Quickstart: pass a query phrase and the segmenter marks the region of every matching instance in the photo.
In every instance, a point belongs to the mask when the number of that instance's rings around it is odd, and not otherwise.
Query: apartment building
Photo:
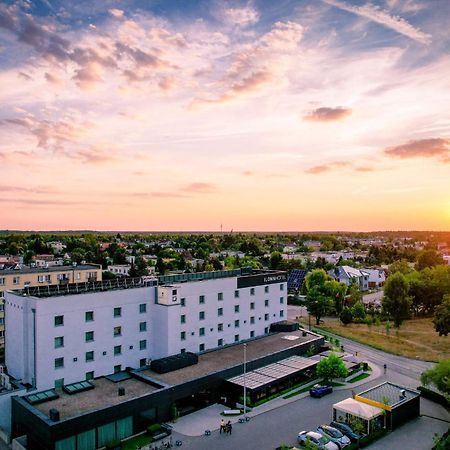
[[[186,352],[202,353],[214,349],[267,335],[271,324],[285,319],[287,314],[287,285],[285,272],[238,269],[237,270],[165,276],[141,280],[125,279],[93,283],[94,291],[70,285],[65,289],[52,288],[47,290],[32,288],[6,293],[6,365],[11,376],[38,389],[48,389],[112,374],[126,369],[146,366],[153,359]]]
[[[70,283],[82,283],[96,281],[100,281],[102,277],[101,265],[89,264],[66,266],[34,267],[29,267],[14,263],[12,264],[0,264],[0,348],[4,347],[5,325],[4,302],[4,293],[8,290],[13,290],[36,286],[43,289],[53,285],[66,285]]]

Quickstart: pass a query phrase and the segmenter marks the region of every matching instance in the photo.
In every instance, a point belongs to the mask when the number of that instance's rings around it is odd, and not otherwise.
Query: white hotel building
[[[67,287],[41,290],[34,288],[7,292],[5,301],[6,337],[6,366],[11,376],[40,390],[53,388],[122,371],[129,367],[136,368],[148,365],[151,360],[185,352],[200,353],[268,334],[272,323],[285,320],[287,316],[287,293],[286,272],[239,270],[165,276],[142,281],[133,280],[107,281],[86,284],[85,288],[73,285]]]

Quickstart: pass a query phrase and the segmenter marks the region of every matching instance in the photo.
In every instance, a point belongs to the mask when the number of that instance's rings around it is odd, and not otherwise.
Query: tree
[[[361,322],[365,320],[366,314],[365,308],[362,302],[358,302],[353,305],[353,306],[351,310],[355,322]]]
[[[270,259],[270,268],[273,269],[278,269],[280,264],[282,261],[282,256],[280,252],[275,251],[275,252],[272,253]]]
[[[421,378],[421,382],[425,385],[433,384],[446,397],[449,402],[450,400],[450,359],[444,359],[431,368],[422,373]]]
[[[316,269],[308,274],[305,280],[306,290],[307,290],[306,297],[306,306],[309,314],[310,314],[316,318],[316,324],[319,325],[321,318],[329,313],[333,310],[334,300],[327,288],[327,284],[333,279],[322,269]]]
[[[384,296],[382,300],[382,306],[385,312],[391,316],[394,321],[395,327],[399,328],[404,319],[408,317],[412,300],[408,297],[409,285],[404,275],[398,272],[388,277],[386,281],[384,292]]]
[[[326,383],[336,378],[345,378],[348,374],[348,370],[345,365],[342,359],[333,353],[332,353],[327,357],[321,359],[317,365],[316,372],[319,377],[323,378]]]
[[[443,264],[443,259],[441,255],[434,250],[425,250],[419,254],[417,261],[416,270],[422,270],[428,267],[432,267]]]
[[[346,325],[352,322],[353,318],[353,316],[352,312],[348,306],[344,307],[339,317],[341,322],[345,325]]]
[[[352,281],[352,282],[349,288],[349,306],[351,307],[357,303],[362,301],[362,294],[356,281]]]
[[[406,259],[400,259],[402,260],[397,260],[393,262],[393,263],[389,265],[389,273],[393,274],[394,273],[398,272],[402,273],[406,275],[412,272],[413,270]]]
[[[444,335],[447,336],[450,331],[450,294],[444,296],[444,300],[440,305],[436,307],[433,320],[436,332],[438,332],[440,336]]]

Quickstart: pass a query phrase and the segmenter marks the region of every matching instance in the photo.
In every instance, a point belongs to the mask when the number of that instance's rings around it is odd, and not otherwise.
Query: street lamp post
[[[246,409],[247,405],[246,406],[247,401],[246,396],[246,351],[247,345],[248,344],[244,343],[244,364],[243,371],[244,391],[244,399],[243,403],[244,407],[244,420],[247,421],[247,417],[246,413],[247,413]]]

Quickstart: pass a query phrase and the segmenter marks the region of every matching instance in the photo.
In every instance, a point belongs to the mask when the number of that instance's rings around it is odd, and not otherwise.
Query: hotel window
[[[86,362],[90,362],[94,361],[94,351],[89,351],[85,353],[85,360]]]
[[[270,333],[269,332],[269,327],[265,327],[264,332],[266,334]]]
[[[269,314],[266,313],[264,316],[264,320],[267,321],[269,320]]]
[[[122,351],[121,345],[117,345],[119,346],[114,346],[114,350],[113,352],[115,356],[118,355],[119,355],[123,352]]]
[[[200,311],[199,314],[199,320],[204,320],[205,318],[205,313],[204,311]]]
[[[223,346],[223,339],[218,339],[218,343],[216,344],[220,347],[221,346]]]
[[[186,333],[187,332],[183,331],[180,333],[180,338],[181,340],[185,340],[186,338]]]
[[[204,295],[200,295],[199,298],[199,304],[204,304],[205,302],[205,297]]]
[[[186,323],[186,315],[181,315],[180,318],[180,323],[182,324]]]
[[[121,326],[117,326],[115,327],[114,327],[113,331],[113,335],[114,337],[118,337],[122,335],[122,328]]]
[[[139,364],[141,368],[146,366],[147,364],[146,358],[143,358],[139,360]]]
[[[255,295],[255,288],[251,288],[250,291],[250,295],[253,296]]]
[[[280,291],[284,291],[284,284],[280,284]]]
[[[89,332],[85,332],[85,342],[90,342],[94,341],[94,331],[87,331]]]
[[[250,333],[250,338],[254,338],[255,336],[255,331],[252,330]]]
[[[114,368],[114,373],[118,373],[121,372],[122,368],[121,370],[121,365],[115,365]]]
[[[186,303],[185,298],[181,298],[180,301],[181,306],[184,307],[185,307]]]
[[[220,292],[218,294],[218,300],[221,301],[223,300],[223,294],[224,293]]]
[[[235,320],[234,323],[234,327],[237,328],[240,326],[240,322],[239,320]]]
[[[267,293],[269,293],[269,286],[265,286],[264,288],[264,292]]]
[[[92,311],[88,311],[86,312],[85,313],[85,322],[89,322],[94,320],[94,312]]]
[[[280,297],[280,304],[284,304],[284,297]]]
[[[218,332],[222,332],[223,330],[223,325],[224,324],[220,323],[218,325]]]
[[[234,307],[234,311],[235,313],[239,313],[239,305],[235,305]]]
[[[239,334],[238,334],[234,336],[234,342],[239,342]]]
[[[146,349],[147,347],[147,340],[140,340],[139,343],[139,349],[142,350]]]
[[[15,276],[14,278],[13,276],[13,283],[14,285],[18,285],[20,282],[20,278],[19,276]]]
[[[114,317],[121,317],[122,313],[122,308],[120,307],[115,307],[113,313]]]
[[[222,316],[223,314],[223,308],[218,308],[218,316]]]
[[[239,290],[235,290],[234,292],[234,296],[235,298],[239,298]]]
[[[91,372],[86,372],[85,375],[85,380],[90,380],[94,379],[94,371],[89,371]]]
[[[199,346],[199,351],[201,352],[205,350],[205,344],[203,343],[202,342]]]
[[[144,303],[143,304],[139,304],[139,313],[146,313],[147,309],[146,307],[148,306]]]
[[[64,347],[64,337],[62,336],[58,337],[55,337],[54,340],[54,348],[59,348]]]
[[[255,317],[253,316],[251,317],[250,318],[250,324],[254,324],[255,322]]]
[[[56,379],[54,383],[54,387],[57,388],[62,388],[64,385],[64,378],[59,378],[61,379]]]
[[[284,312],[282,309],[280,312],[280,317],[284,317]]]
[[[267,298],[264,303],[264,306],[267,307],[269,306],[269,301]]]
[[[5,285],[5,278],[4,277],[0,277],[0,285]]]
[[[54,326],[63,326],[64,324],[64,316],[62,315],[58,316],[55,316],[54,319]]]
[[[204,336],[205,334],[205,328],[203,327],[201,328],[199,328],[199,336]]]
[[[252,302],[250,304],[250,309],[253,310],[255,309],[255,304],[256,303]]]
[[[141,332],[145,332],[147,329],[147,322],[140,322],[139,325],[139,331]]]

